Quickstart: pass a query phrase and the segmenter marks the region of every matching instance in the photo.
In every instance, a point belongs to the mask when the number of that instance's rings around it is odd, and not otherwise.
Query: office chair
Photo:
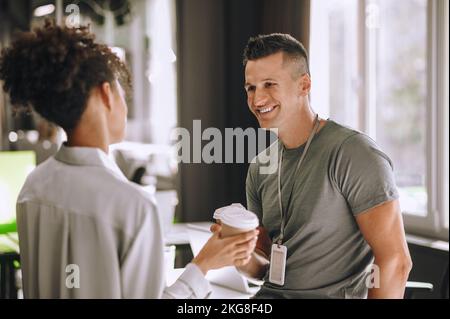
[[[406,285],[405,293],[404,298],[407,299],[413,299],[426,297],[427,293],[431,294],[434,290],[433,284],[425,282],[408,281]],[[449,266],[447,263],[447,267],[442,277],[439,284],[439,294],[438,298],[445,299],[449,299]],[[422,293],[426,293],[425,295]]]
[[[433,292],[434,287],[433,284],[425,282],[408,281],[406,284],[405,290],[404,299],[414,299],[415,295],[415,293],[420,292],[429,292],[429,293]]]

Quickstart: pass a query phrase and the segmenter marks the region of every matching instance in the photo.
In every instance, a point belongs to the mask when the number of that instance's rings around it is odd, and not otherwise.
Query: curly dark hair
[[[104,82],[108,82],[114,85],[116,79],[127,89],[131,87],[131,80],[129,72],[124,63],[105,45],[94,42],[95,36],[90,33],[87,26],[76,28],[59,27],[51,21],[46,21],[44,27],[36,29],[32,32],[21,33],[9,48],[4,49],[0,57],[0,80],[4,81],[3,90],[8,93],[15,111],[32,107],[41,115],[48,120],[55,123],[69,132],[77,125],[85,109],[91,90]]]

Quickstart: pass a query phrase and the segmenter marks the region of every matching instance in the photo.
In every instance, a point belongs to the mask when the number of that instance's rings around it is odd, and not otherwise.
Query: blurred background
[[[89,24],[99,41],[107,44],[127,63],[132,73],[134,89],[128,101],[129,113],[126,141],[112,147],[112,155],[128,178],[155,193],[163,211],[168,229],[173,219],[177,222],[210,221],[215,208],[238,202],[245,204],[245,181],[248,163],[222,164],[189,163],[177,164],[170,132],[177,126],[192,130],[193,120],[200,119],[202,128],[215,127],[224,132],[225,128],[257,128],[258,124],[247,108],[242,63],[242,53],[249,36],[275,32],[289,33],[302,42],[309,51],[312,76],[311,105],[321,115],[369,134],[392,159],[401,197],[401,204],[414,264],[411,279],[432,282],[435,290],[420,297],[448,297],[449,174],[448,73],[449,69],[448,32],[448,1],[444,0],[167,0],[54,0],[0,0],[0,49],[8,46],[18,31],[26,31],[43,24],[47,17],[62,25],[79,13],[81,24]],[[57,151],[65,136],[61,129],[41,118],[33,112],[16,115],[12,113],[8,98],[0,91],[0,233],[14,232],[15,198],[28,172]],[[5,265],[0,271],[7,272]]]

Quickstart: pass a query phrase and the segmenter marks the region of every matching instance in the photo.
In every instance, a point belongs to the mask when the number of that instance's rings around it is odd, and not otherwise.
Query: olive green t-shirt
[[[285,149],[282,162],[281,177],[282,204],[286,217],[285,234],[283,244],[287,246],[287,259],[284,287],[269,283],[267,271],[264,284],[255,298],[363,298],[367,296],[366,278],[373,260],[373,255],[370,248],[359,229],[355,216],[385,202],[397,199],[398,195],[394,179],[392,163],[371,138],[364,134],[329,120],[326,124],[315,136],[299,171],[295,174],[296,165],[304,149],[304,145],[294,149]],[[263,227],[267,229],[270,238],[274,243],[280,233],[281,215],[278,203],[277,180],[277,172],[267,175],[260,173],[261,162],[257,156],[256,161],[250,165],[246,182],[247,204],[249,210],[257,214]],[[271,147],[274,155],[283,147],[281,143],[274,143]]]

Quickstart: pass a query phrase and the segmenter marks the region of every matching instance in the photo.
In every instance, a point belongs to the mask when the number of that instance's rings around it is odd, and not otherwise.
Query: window
[[[151,2],[151,15],[149,19],[149,32],[151,41],[149,69],[147,71],[147,77],[150,82],[152,95],[150,97],[151,113],[150,118],[152,129],[152,142],[156,144],[166,145],[170,144],[170,131],[177,126],[177,114],[176,63],[176,57],[173,49],[174,45],[175,30],[175,19],[174,15],[175,11],[175,1],[155,0]]]
[[[369,94],[369,104],[375,107],[374,116],[369,119],[374,129],[371,133],[375,138],[377,142],[393,161],[397,185],[399,189],[401,206],[406,213],[421,216],[427,216],[427,177],[426,173],[427,109],[427,0],[408,0],[407,4],[401,1],[378,0],[371,3],[379,8],[379,25],[374,26],[374,30],[369,31],[369,41],[374,44],[373,51],[368,52],[369,62],[374,64],[374,72],[369,73],[369,85],[375,88]]]
[[[419,234],[448,239],[448,105],[448,2],[444,0],[408,0],[402,1],[380,0],[345,0],[341,1],[313,1],[311,6],[311,67],[313,86],[311,97],[313,108],[323,116],[328,116],[341,123],[363,131],[371,136],[393,161],[396,180],[400,194],[400,202],[408,231]]]
[[[358,88],[360,84],[358,80],[358,44],[356,40],[358,36],[357,27],[357,16],[358,0],[334,0],[332,1],[312,1],[311,21],[314,23],[311,27],[311,71],[313,84],[311,97],[314,109],[324,117],[330,117],[338,122],[348,125],[355,128],[360,128],[358,108]]]

